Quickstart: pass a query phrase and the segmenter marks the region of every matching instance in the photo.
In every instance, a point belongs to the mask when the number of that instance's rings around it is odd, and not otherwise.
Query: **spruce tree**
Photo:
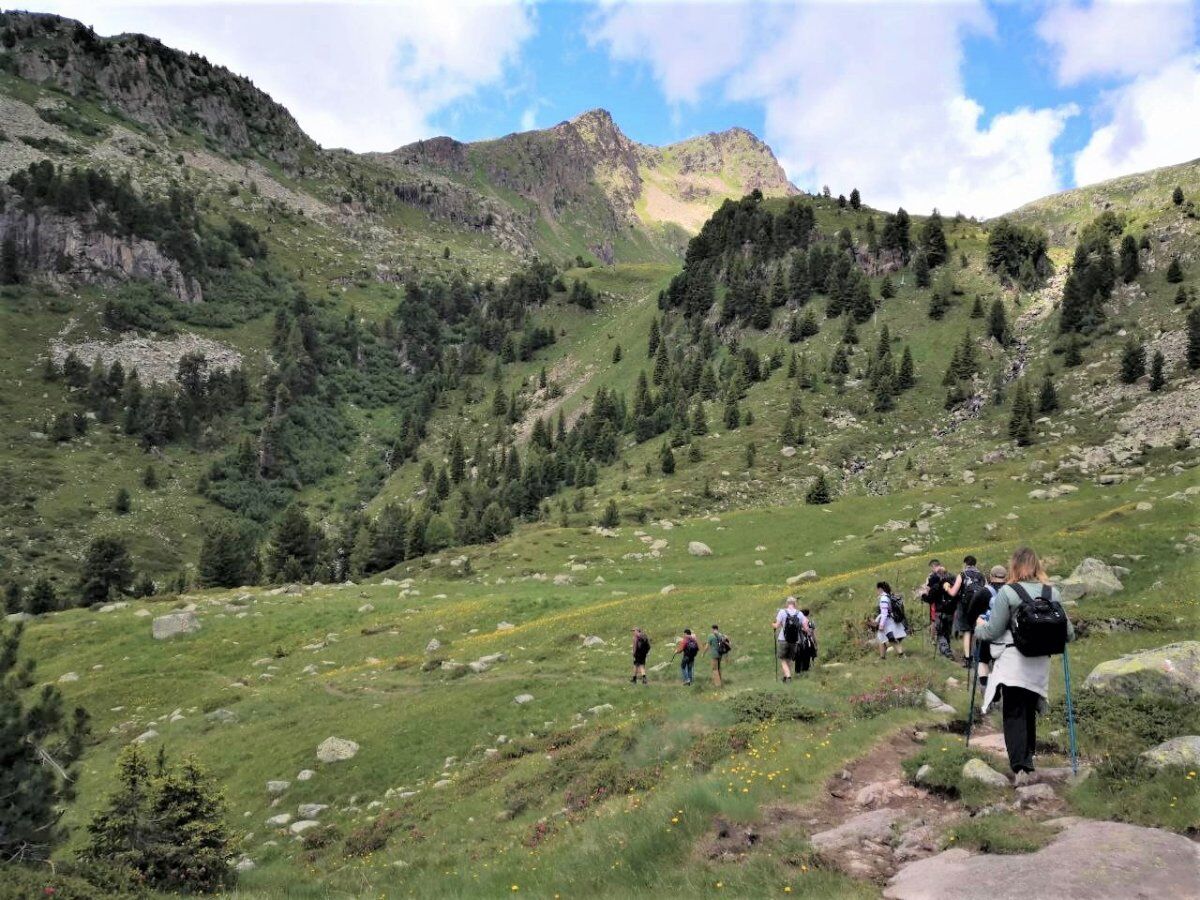
[[[976,319],[983,318],[984,314],[981,295],[976,294],[974,300],[970,313],[970,318]]]
[[[133,583],[133,570],[127,547],[121,539],[103,535],[92,540],[86,552],[79,581],[78,588],[81,604],[88,605],[106,602],[111,597],[126,593]]]
[[[243,525],[222,519],[212,523],[205,529],[198,562],[198,576],[201,587],[220,587],[229,588],[253,584],[258,580],[258,566],[257,543],[250,528]]]
[[[1076,335],[1072,335],[1067,345],[1064,355],[1064,366],[1071,368],[1081,365],[1083,361],[1081,346],[1079,339]]]
[[[661,339],[661,335],[658,318],[652,318],[649,334],[647,354],[648,358],[655,358]]]
[[[1174,205],[1179,206],[1183,204],[1184,200],[1184,193],[1181,187],[1177,185],[1172,192],[1171,198]]]
[[[817,478],[806,494],[805,502],[810,505],[825,505],[831,502],[831,496],[829,486],[823,473],[818,473]]]
[[[735,398],[732,394],[726,404],[723,417],[725,423],[725,427],[729,430],[737,429],[741,423],[741,413]]]
[[[449,463],[449,478],[452,483],[457,484],[461,483],[465,477],[466,471],[466,457],[464,445],[459,432],[455,431],[452,435],[448,451]]]
[[[780,436],[780,441],[782,445],[787,446],[793,445],[795,441],[795,421],[789,416],[785,421]]]
[[[1188,368],[1193,370],[1200,369],[1200,306],[1196,306],[1187,315],[1187,337],[1186,360]]]
[[[1010,341],[1010,330],[1003,304],[1000,298],[994,298],[990,308],[987,334],[1003,346],[1007,346]]]
[[[918,288],[928,288],[930,285],[930,265],[924,253],[918,253],[913,264],[915,283]]]
[[[6,865],[24,862],[45,862],[67,835],[61,821],[63,809],[72,798],[78,760],[90,729],[88,714],[80,707],[67,715],[60,691],[50,684],[32,692],[34,661],[21,658],[22,624],[0,627],[0,761],[0,855]]]
[[[114,498],[113,505],[113,510],[119,515],[127,514],[131,511],[132,505],[132,500],[128,489],[121,487],[118,490]]]
[[[844,345],[839,345],[831,358],[829,365],[829,370],[831,374],[838,375],[848,375],[850,370],[849,366],[849,362]]]
[[[1033,422],[1034,418],[1033,407],[1025,381],[1020,381],[1017,386],[1013,398],[1012,412],[1008,426],[1009,437],[1020,446],[1027,446],[1032,443],[1034,434]]]
[[[755,442],[748,442],[745,447],[745,462],[748,469],[752,469],[755,467],[757,455],[757,450]]]
[[[1126,284],[1134,281],[1140,272],[1139,250],[1136,239],[1131,235],[1125,235],[1121,242],[1119,256],[1119,271],[1122,279]]]
[[[850,193],[849,198],[849,203],[851,208],[856,211],[861,208],[861,196],[859,191],[857,188],[853,188]]]
[[[895,385],[890,372],[885,372],[879,379],[875,388],[874,407],[875,412],[885,412],[894,408]]]
[[[622,349],[619,343],[614,347],[611,359],[612,363],[615,364],[620,363],[622,359]]]
[[[906,345],[902,357],[897,378],[896,387],[901,391],[907,390],[915,385],[915,367],[910,347]]]
[[[697,401],[693,407],[690,424],[690,430],[693,435],[700,436],[708,434],[708,426],[702,402]]]
[[[1158,392],[1166,385],[1165,368],[1165,358],[1161,350],[1156,350],[1152,358],[1150,374],[1149,390],[1152,392]]]
[[[1144,346],[1139,340],[1132,337],[1126,343],[1122,352],[1120,374],[1121,382],[1128,385],[1134,383],[1146,373],[1146,354]]]
[[[750,322],[753,327],[759,330],[765,330],[770,327],[772,316],[772,309],[766,288],[755,290]]]
[[[293,503],[281,514],[274,527],[267,554],[267,571],[272,579],[282,580],[312,581],[318,565],[320,548],[320,535],[312,526],[302,507]]]
[[[26,598],[24,611],[32,615],[42,615],[60,609],[60,602],[53,584],[47,577],[43,576],[37,579],[31,588]]]
[[[149,490],[155,490],[159,485],[159,481],[157,471],[153,465],[149,464],[144,469],[142,477],[142,485]]]
[[[667,475],[671,475],[675,472],[676,464],[674,455],[668,442],[664,442],[660,452],[660,467],[663,474]]]
[[[787,338],[788,342],[793,344],[799,342],[802,338],[800,319],[795,313],[790,317],[787,332]]]
[[[620,516],[618,507],[615,499],[610,498],[600,521],[600,526],[606,528],[614,528],[618,526],[620,522]]]
[[[1056,389],[1050,374],[1046,372],[1039,391],[1038,404],[1038,412],[1042,414],[1049,414],[1059,409],[1059,402]]]
[[[800,323],[800,333],[802,338],[814,336],[820,332],[819,324],[811,308],[805,311],[805,313]]]
[[[926,259],[929,268],[936,268],[946,261],[948,254],[948,248],[941,217],[935,208],[923,226],[920,233],[919,242],[922,254]]]
[[[880,296],[884,299],[892,299],[895,295],[895,287],[889,275],[885,275],[880,286]]]
[[[796,377],[798,370],[798,358],[796,353],[794,350],[790,353],[786,377],[790,380]]]
[[[847,315],[845,321],[842,337],[842,343],[848,345],[857,345],[859,340],[854,317]]]
[[[1174,256],[1166,271],[1166,279],[1168,283],[1177,284],[1183,281],[1183,271],[1179,256]]]
[[[25,611],[24,602],[24,592],[20,583],[14,580],[8,582],[5,588],[4,611],[6,615],[14,615]]]

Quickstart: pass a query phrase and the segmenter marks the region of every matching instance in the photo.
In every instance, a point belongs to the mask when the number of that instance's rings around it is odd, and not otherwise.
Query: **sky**
[[[47,0],[27,7],[77,18],[104,34],[141,31],[247,76],[290,110],[303,128],[323,146],[382,151],[440,133],[470,141],[551,125],[601,106],[633,140],[659,145],[736,125],[750,129],[770,144],[791,180],[802,189],[847,193],[855,186],[874,207],[991,216],[1058,190],[1200,157],[1200,0],[1017,0],[753,2],[442,0],[345,3],[219,0]]]

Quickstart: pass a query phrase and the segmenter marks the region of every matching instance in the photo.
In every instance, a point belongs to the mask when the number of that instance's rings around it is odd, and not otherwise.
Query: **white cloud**
[[[1177,59],[1155,74],[1143,77],[1107,95],[1105,106],[1112,112],[1109,122],[1094,131],[1087,145],[1074,157],[1074,174],[1077,185],[1089,184],[1132,172],[1188,161],[1200,156],[1197,125],[1200,121],[1200,54],[1194,53]]]
[[[355,150],[385,150],[433,134],[430,117],[485,85],[501,82],[536,28],[533,6],[522,2],[403,2],[355,4],[200,2],[169,3],[80,0],[49,0],[31,4],[35,9],[79,18],[102,34],[137,31],[157,37],[170,46],[199,53],[249,78],[292,112],[302,127],[323,146],[345,146]]]
[[[1060,188],[1051,148],[1067,119],[1078,111],[1071,105],[1053,109],[1016,109],[983,121],[983,109],[966,94],[961,73],[965,35],[992,35],[994,23],[982,1],[950,4],[806,4],[721,7],[720,32],[730,34],[737,56],[712,51],[706,26],[715,10],[708,6],[652,8],[653,16],[638,7],[618,6],[605,9],[600,31],[618,59],[645,58],[669,100],[693,100],[702,86],[720,83],[729,99],[761,105],[765,116],[765,139],[775,148],[791,179],[811,190],[827,183],[841,193],[857,186],[871,205],[925,212],[934,208],[990,216]],[[666,15],[673,35],[704,35],[698,42],[661,42],[657,34]],[[753,42],[737,39],[752,26]],[[741,16],[741,27],[727,17]]]
[[[1037,23],[1037,32],[1040,38],[1052,47],[1057,57],[1057,77],[1060,85],[1074,85],[1091,78],[1114,77],[1129,78],[1157,71],[1165,61],[1173,59],[1192,46],[1195,38],[1195,9],[1188,0],[1153,0],[1146,2],[1131,0],[1096,0],[1088,6],[1068,0],[1051,6]]]

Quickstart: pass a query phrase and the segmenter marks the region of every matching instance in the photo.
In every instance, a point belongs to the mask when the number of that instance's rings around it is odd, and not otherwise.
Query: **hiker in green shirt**
[[[714,624],[707,639],[707,654],[710,658],[712,670],[712,678],[715,686],[719,687],[723,686],[721,665],[724,655],[729,652],[730,643],[727,637],[720,633],[718,625]]]

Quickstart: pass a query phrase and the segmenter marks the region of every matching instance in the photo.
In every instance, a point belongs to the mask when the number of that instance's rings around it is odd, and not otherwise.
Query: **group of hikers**
[[[1026,546],[1014,551],[1007,566],[995,564],[985,576],[974,556],[966,555],[961,571],[952,575],[938,559],[930,560],[928,577],[916,594],[929,608],[929,631],[941,656],[954,660],[952,640],[961,639],[962,663],[983,690],[982,714],[986,714],[999,697],[1002,704],[1003,729],[1010,766],[1020,784],[1033,772],[1037,714],[1046,709],[1051,657],[1065,652],[1065,644],[1074,639],[1074,630],[1036,552]],[[799,609],[796,597],[788,596],[771,623],[775,639],[775,654],[783,683],[790,683],[796,673],[808,671],[817,655],[816,628],[808,609]],[[898,656],[904,657],[903,642],[911,629],[903,598],[885,581],[878,581],[876,613],[871,620],[881,660],[892,647]],[[679,655],[682,684],[693,685],[695,659],[701,653],[701,643],[689,627],[677,641],[671,659]],[[733,649],[729,638],[714,623],[703,648],[711,664],[713,685],[722,686],[722,659]],[[633,683],[647,684],[646,664],[651,644],[642,628],[633,628]]]

